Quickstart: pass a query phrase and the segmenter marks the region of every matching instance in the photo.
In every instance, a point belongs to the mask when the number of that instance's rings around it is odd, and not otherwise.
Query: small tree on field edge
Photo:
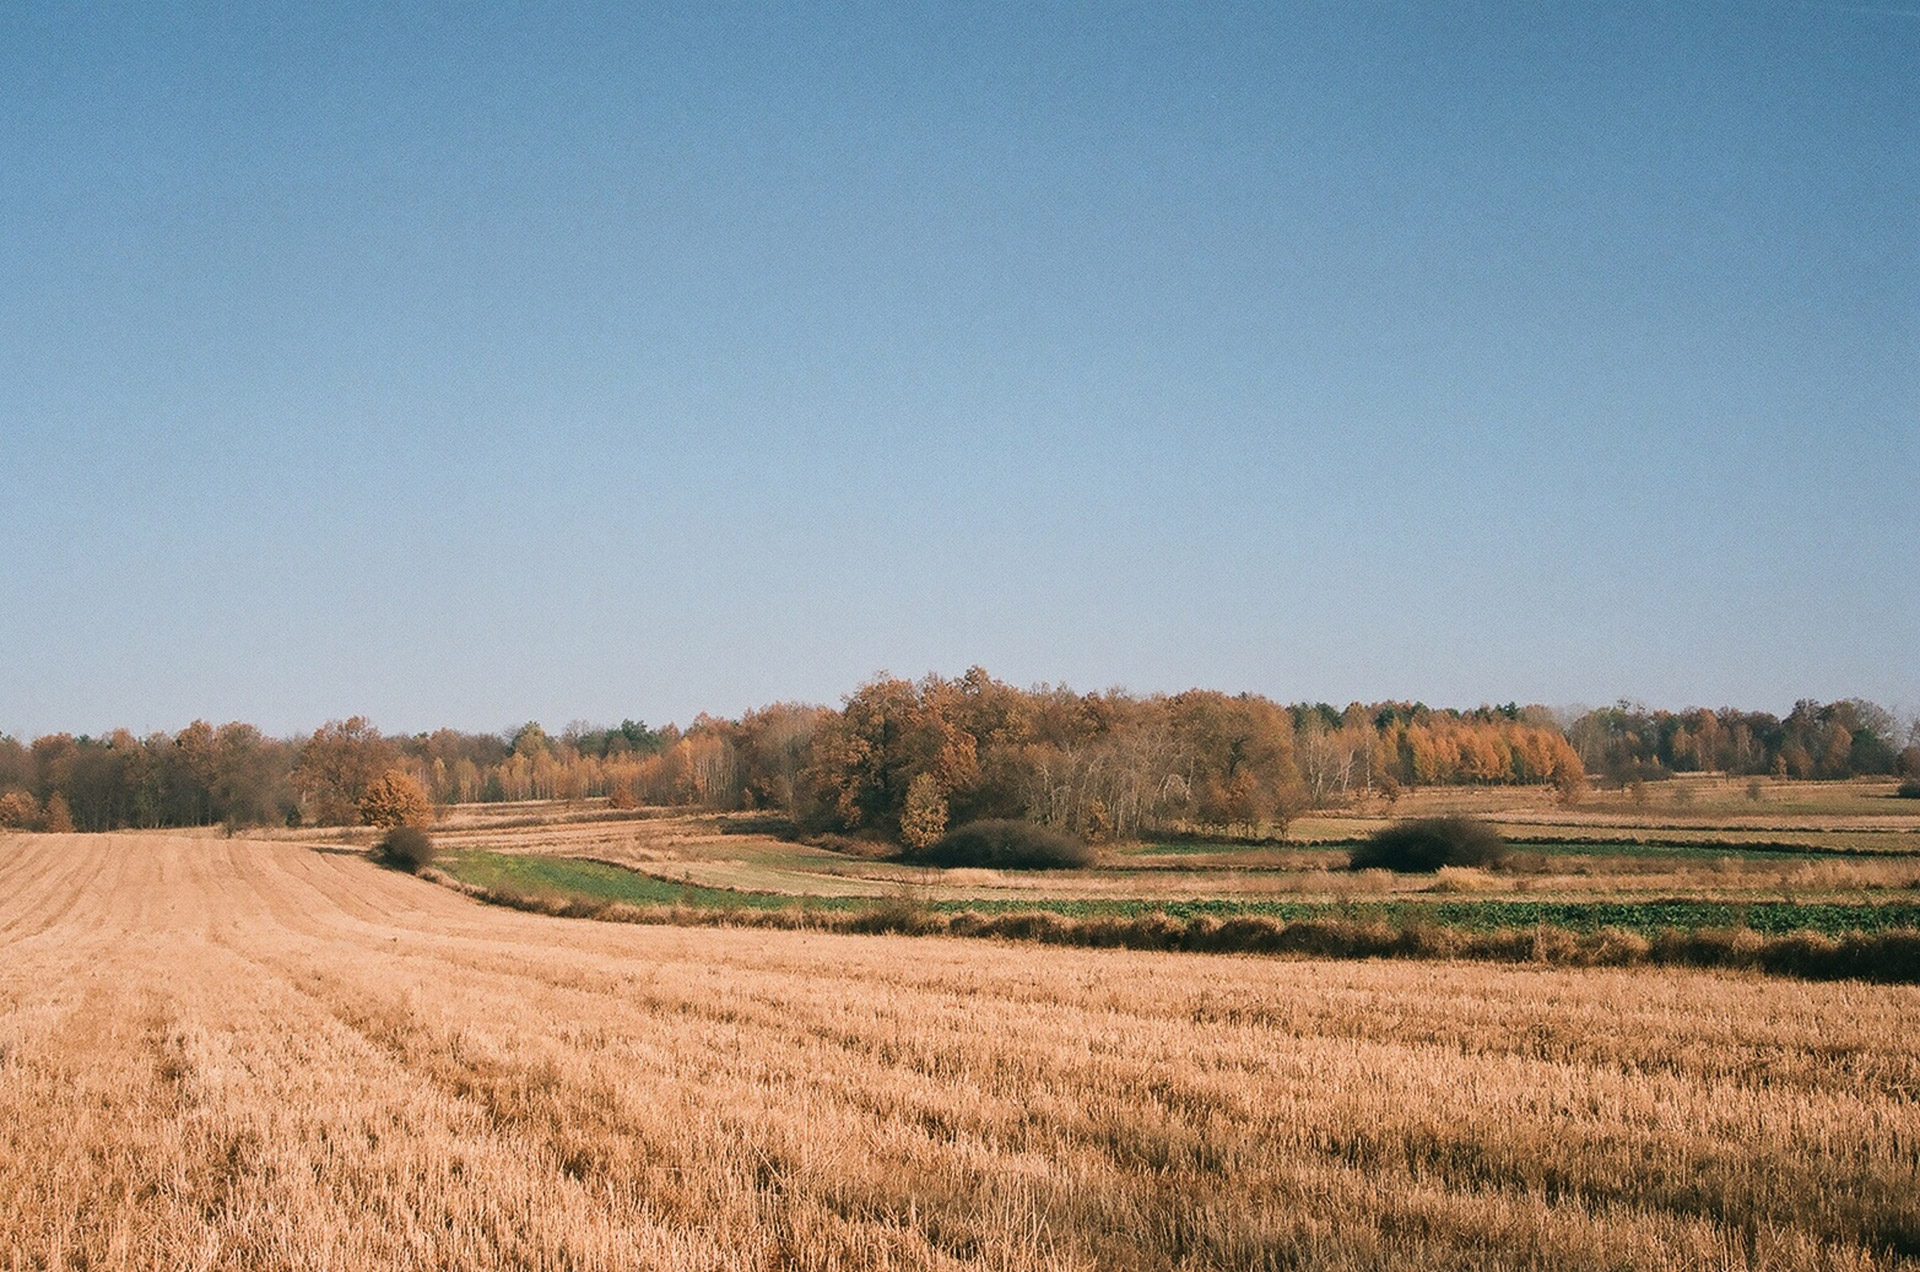
[[[901,838],[910,850],[924,851],[938,841],[946,831],[949,812],[947,800],[940,789],[938,779],[930,771],[915,775],[909,785],[901,818]]]
[[[368,786],[357,807],[363,824],[383,828],[404,826],[419,827],[429,825],[433,818],[433,806],[425,790],[415,778],[400,769],[390,769]]]

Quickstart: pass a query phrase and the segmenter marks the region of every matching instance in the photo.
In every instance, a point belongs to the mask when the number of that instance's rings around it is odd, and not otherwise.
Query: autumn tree
[[[210,809],[213,819],[233,828],[266,824],[280,820],[291,803],[291,790],[288,782],[289,744],[265,737],[255,725],[231,721],[218,729],[213,740],[213,758],[210,785]]]
[[[930,675],[917,683],[881,675],[848,696],[843,711],[822,721],[815,734],[812,760],[805,775],[809,819],[851,830],[865,830],[896,838],[900,834],[909,791],[915,778],[928,773],[951,816],[962,807],[974,814],[982,800],[982,739],[973,729],[992,731],[1005,724],[1001,711],[987,698],[994,692],[986,675],[976,670],[958,682]]]
[[[816,733],[832,712],[824,707],[790,703],[779,703],[746,713],[738,724],[736,745],[740,756],[744,793],[754,807],[777,809],[790,815],[799,811],[805,773]]]
[[[929,848],[943,836],[947,828],[948,812],[947,801],[935,774],[929,771],[916,774],[909,783],[900,822],[901,841],[910,849],[921,850]]]
[[[344,721],[331,721],[314,733],[301,749],[293,778],[297,790],[310,807],[311,820],[326,824],[345,824],[355,820],[358,803],[374,780],[394,765],[397,749],[364,717],[356,716]]]
[[[433,818],[433,806],[422,784],[409,774],[397,768],[388,770],[370,783],[357,803],[357,810],[362,824],[389,829],[402,826],[423,827],[430,824]]]
[[[1291,710],[1295,720],[1294,758],[1311,805],[1318,807],[1347,802],[1357,792],[1372,792],[1379,769],[1380,736],[1366,709],[1356,702],[1338,714],[1328,704],[1297,705]]]
[[[1920,778],[1920,743],[1915,743],[1906,747],[1901,753],[1898,762],[1897,772],[1902,776]]]
[[[23,790],[13,790],[0,795],[0,829],[32,830],[41,823],[42,813],[39,803],[30,792]]]
[[[31,789],[35,766],[34,757],[27,747],[10,735],[0,734],[0,791]]]
[[[1268,820],[1281,840],[1287,841],[1293,822],[1315,805],[1304,783],[1284,783],[1275,793],[1273,801],[1268,813]]]
[[[178,810],[171,818],[193,825],[207,825],[214,821],[215,787],[218,780],[219,759],[216,732],[208,721],[196,720],[174,736],[166,784],[168,797]]]
[[[1230,696],[1216,691],[1191,690],[1173,697],[1168,703],[1185,780],[1191,818],[1200,824],[1223,827],[1235,825],[1254,827],[1270,820],[1284,794],[1301,784],[1293,755],[1292,718],[1285,708],[1255,695]]]
[[[898,819],[912,776],[926,766],[923,713],[919,695],[911,681],[883,676],[868,681],[846,699],[844,709],[817,734],[808,776],[815,817],[844,830],[868,829],[891,835],[898,832]]]
[[[736,808],[740,805],[741,787],[738,754],[731,735],[734,727],[729,722],[706,716],[703,712],[675,746],[684,754],[686,780],[690,788],[689,801],[703,806],[726,809]]]
[[[415,741],[410,755],[431,780],[431,795],[437,803],[479,802],[488,796],[489,776],[496,776],[497,767],[511,753],[508,741],[496,733],[469,733],[443,728]]]

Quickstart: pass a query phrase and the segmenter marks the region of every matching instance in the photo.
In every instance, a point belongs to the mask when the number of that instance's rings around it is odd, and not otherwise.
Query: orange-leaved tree
[[[32,829],[38,826],[42,815],[40,805],[30,792],[15,789],[0,796],[0,829]]]
[[[345,824],[351,822],[358,805],[373,781],[397,759],[397,748],[363,717],[356,716],[344,721],[330,721],[302,745],[292,780],[316,822],[327,824]]]
[[[401,826],[424,827],[433,821],[433,806],[423,786],[413,776],[399,769],[390,769],[368,785],[357,805],[362,824],[389,829]]]

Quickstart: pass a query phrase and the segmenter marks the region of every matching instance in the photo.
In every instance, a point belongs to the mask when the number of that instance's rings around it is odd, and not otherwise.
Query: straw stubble
[[[1184,955],[963,940],[574,922],[492,908],[346,855],[269,842],[119,835],[18,837],[0,844],[0,1264],[7,1267],[352,1268],[1364,1268],[1397,1266],[1859,1268],[1912,1264],[1920,1242],[1920,990],[1649,968],[1612,970]]]

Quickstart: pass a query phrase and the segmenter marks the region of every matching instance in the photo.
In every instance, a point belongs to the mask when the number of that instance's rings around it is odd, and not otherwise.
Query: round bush
[[[1920,800],[1920,778],[1913,778],[1902,782],[1897,789],[1896,794],[1899,798]]]
[[[377,857],[383,864],[415,874],[432,862],[434,850],[430,838],[426,832],[415,826],[400,825],[390,829],[376,846]]]
[[[1046,869],[1083,867],[1092,861],[1092,850],[1081,840],[1059,831],[1022,820],[983,820],[967,823],[952,830],[926,848],[910,855],[909,860],[946,867],[981,867],[1011,869]]]
[[[1492,827],[1473,818],[1456,816],[1417,819],[1400,822],[1381,830],[1354,850],[1349,863],[1352,870],[1381,869],[1404,873],[1430,873],[1446,866],[1497,867],[1505,863],[1509,851],[1503,839]]]

